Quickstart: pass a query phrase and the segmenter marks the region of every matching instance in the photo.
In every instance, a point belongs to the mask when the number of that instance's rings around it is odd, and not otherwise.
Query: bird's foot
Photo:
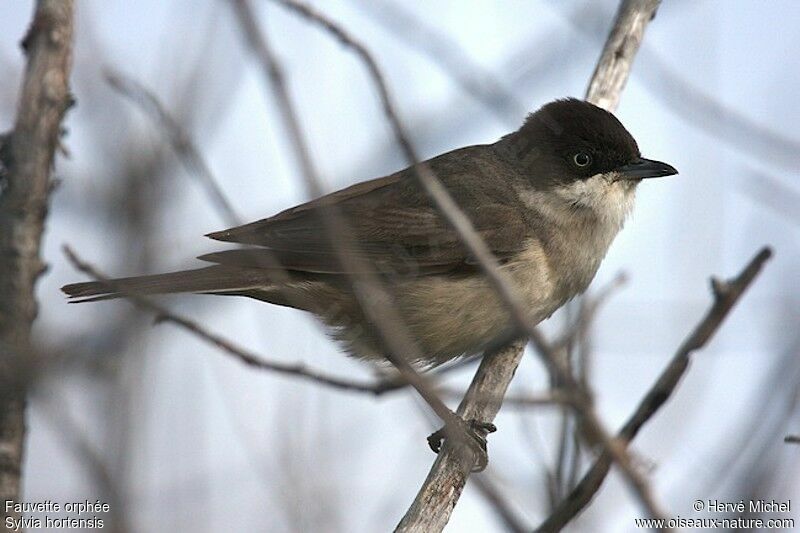
[[[472,472],[479,472],[484,470],[488,463],[487,438],[488,434],[496,431],[497,427],[492,422],[484,422],[473,419],[465,421],[458,417],[458,427],[453,429],[457,435],[466,435],[465,444],[471,449],[475,462],[472,468]],[[438,454],[441,450],[442,442],[448,435],[450,429],[445,426],[427,437],[428,444],[433,451]]]

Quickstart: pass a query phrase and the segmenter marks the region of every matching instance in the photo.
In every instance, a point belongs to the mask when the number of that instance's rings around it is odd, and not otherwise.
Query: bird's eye
[[[592,160],[591,156],[585,152],[581,152],[573,155],[573,161],[577,167],[585,167],[591,164]]]

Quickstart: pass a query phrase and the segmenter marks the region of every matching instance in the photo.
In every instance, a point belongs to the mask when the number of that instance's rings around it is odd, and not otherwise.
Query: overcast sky
[[[644,156],[673,163],[681,175],[641,184],[633,216],[612,247],[592,287],[597,288],[624,270],[630,281],[600,312],[594,328],[593,379],[602,418],[616,428],[633,408],[710,303],[709,275],[735,275],[764,243],[774,246],[776,257],[707,349],[698,354],[676,395],[636,441],[634,452],[652,467],[653,486],[673,515],[690,516],[694,499],[729,496],[715,476],[731,441],[757,416],[754,404],[790,349],[797,353],[800,209],[791,199],[800,195],[799,106],[800,3],[793,1],[665,1],[648,32],[616,114],[636,138]],[[332,531],[372,531],[392,528],[407,508],[433,461],[424,438],[435,426],[411,393],[377,399],[333,391],[248,369],[168,324],[151,328],[136,354],[121,363],[132,431],[125,473],[129,522],[140,531],[236,531],[311,529],[333,516]],[[52,268],[37,287],[42,306],[37,332],[48,339],[91,332],[126,309],[124,301],[68,307],[57,287],[82,277],[65,262],[59,248],[66,242],[111,275],[138,274],[113,259],[135,244],[110,237],[111,222],[95,214],[91,200],[118,183],[108,159],[131,132],[157,147],[164,140],[127,101],[113,94],[102,79],[103,68],[112,68],[146,84],[188,120],[205,157],[244,220],[263,218],[306,198],[270,92],[243,47],[226,2],[189,0],[80,0],[75,65],[77,108],[68,115],[70,159],[57,163],[62,185],[53,197],[43,254]],[[461,48],[463,56],[486,72],[531,112],[556,97],[583,96],[617,2],[512,1],[452,1],[400,3]],[[254,2],[283,63],[318,168],[330,190],[404,167],[363,66],[332,39],[267,2]],[[386,11],[369,9],[368,0],[332,0],[313,2],[369,46],[383,69],[402,118],[425,158],[468,144],[492,142],[521,123],[525,112],[497,114],[469,96],[430,57],[408,45],[420,28],[403,28],[406,40],[385,28]],[[299,312],[238,299],[187,296],[167,300],[174,307],[271,359],[302,362],[331,372],[368,377],[368,370],[342,356],[313,320]],[[546,516],[543,463],[551,463],[556,419],[551,411],[524,415],[506,408],[490,441],[492,468],[521,514],[534,525]],[[219,248],[201,235],[226,226],[192,178],[176,165],[166,213],[159,218],[157,271],[191,266],[194,256]],[[25,492],[30,501],[94,498],[83,468],[35,400],[31,409]],[[17,46],[31,14],[31,1],[0,2],[1,128],[9,128],[24,59]],[[88,379],[65,378],[49,390],[98,444],[107,444],[108,434],[95,425],[104,392]],[[628,530],[641,511],[614,475],[585,518],[612,531]],[[502,531],[480,494],[468,486],[454,513],[449,531]],[[539,391],[546,383],[543,368],[528,356],[512,384],[517,393]],[[100,146],[89,125],[100,117],[124,117],[106,130]],[[204,106],[194,109],[184,81],[194,74]],[[796,473],[775,499],[800,498]],[[787,454],[786,444],[769,442],[763,453]],[[467,384],[474,366],[453,377],[453,384]],[[780,390],[768,409],[783,409]],[[558,316],[545,328],[557,332]]]

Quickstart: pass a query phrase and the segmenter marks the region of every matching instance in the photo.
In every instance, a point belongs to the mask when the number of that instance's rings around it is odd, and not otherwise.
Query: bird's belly
[[[416,280],[396,293],[405,295],[397,302],[412,334],[418,342],[429,363],[438,364],[462,355],[476,353],[500,341],[509,339],[516,329],[507,307],[486,278],[477,274],[473,276],[455,279],[444,276]],[[531,263],[526,259],[504,265],[503,270],[511,276],[526,311],[528,320],[536,324],[546,318],[571,297],[558,287],[547,270],[541,263]]]

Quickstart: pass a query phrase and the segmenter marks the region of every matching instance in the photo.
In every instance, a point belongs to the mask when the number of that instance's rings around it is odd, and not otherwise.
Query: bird
[[[512,341],[523,336],[505,305],[456,232],[441,215],[416,178],[414,165],[392,174],[356,184],[254,222],[207,234],[209,238],[239,246],[199,256],[208,266],[176,272],[70,284],[61,288],[73,302],[87,302],[136,295],[187,293],[242,296],[307,311],[318,317],[347,354],[373,362],[385,361],[387,355],[374,321],[363,312],[352,290],[353,262],[340,260],[341,253],[358,260],[355,264],[369,265],[386,287],[390,300],[419,349],[421,359],[412,363],[429,368]],[[547,103],[525,118],[520,128],[492,143],[455,149],[425,162],[465,213],[521,296],[529,320],[536,325],[588,288],[612,242],[633,209],[636,189],[642,180],[678,174],[670,164],[642,157],[636,140],[612,113],[580,99],[566,98]],[[331,242],[321,210],[331,205],[348,227],[352,238]]]

